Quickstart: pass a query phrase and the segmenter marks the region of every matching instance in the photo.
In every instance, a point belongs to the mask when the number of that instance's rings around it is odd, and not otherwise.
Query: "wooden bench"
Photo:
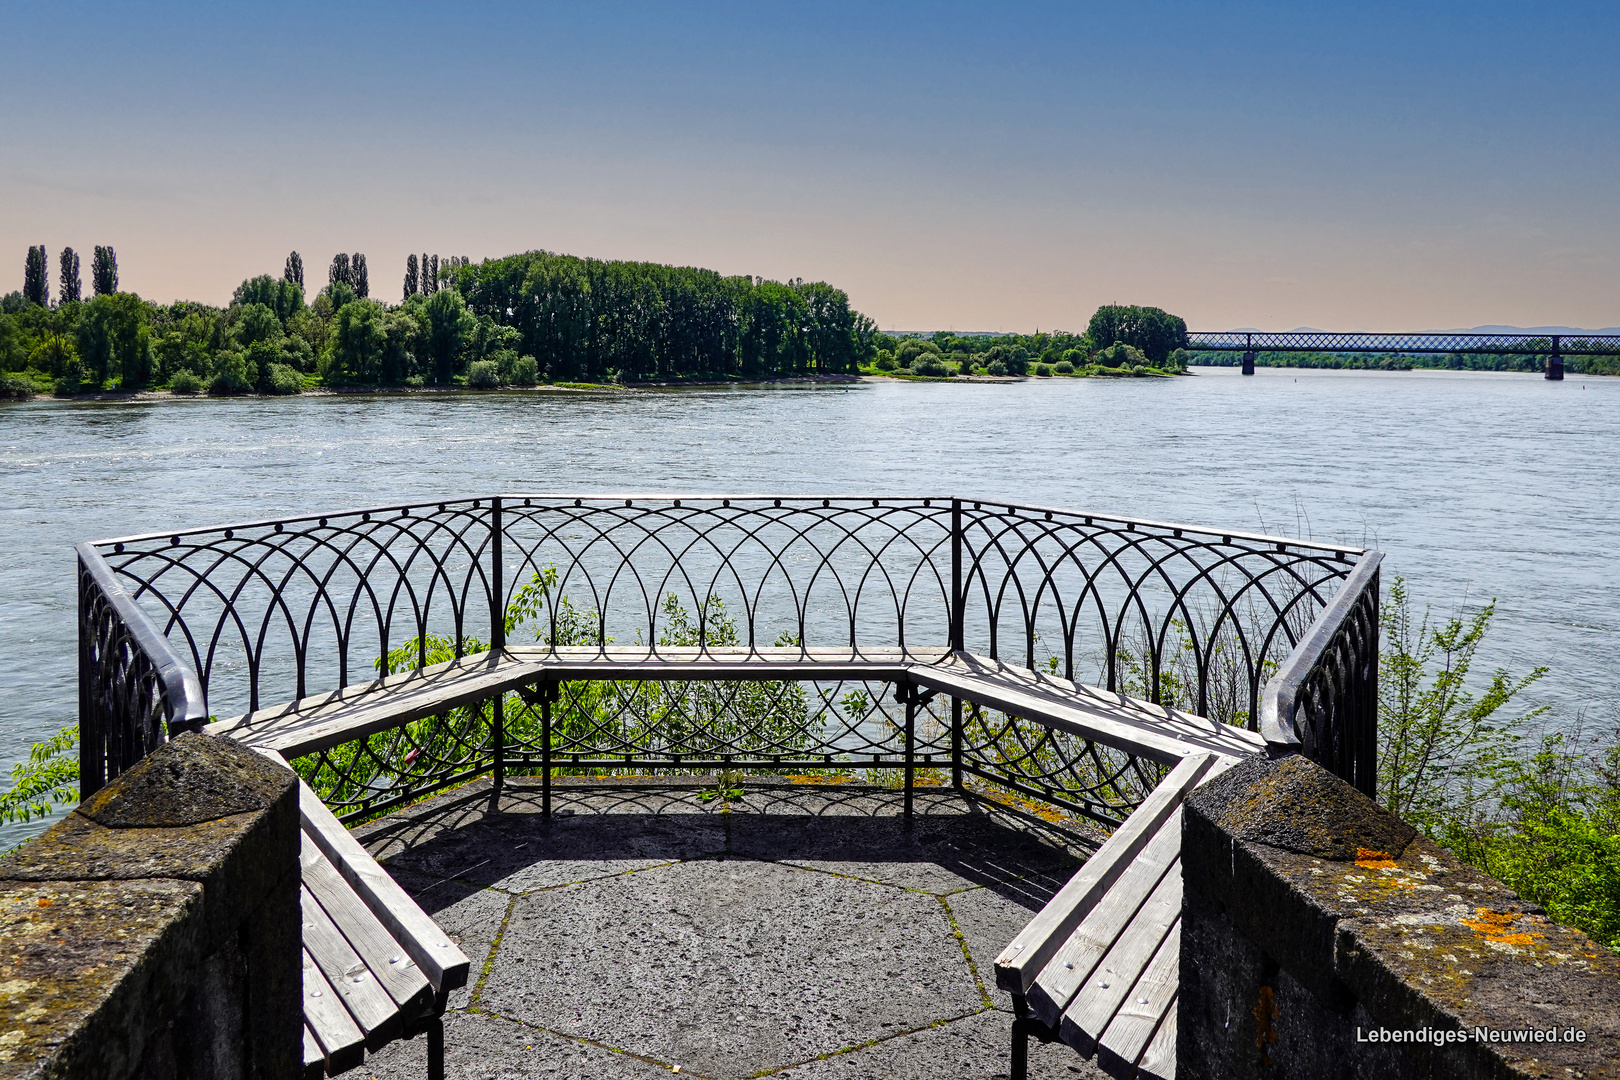
[[[354,838],[301,778],[299,785],[302,940],[303,948],[303,1076],[308,1080],[337,1075],[361,1065],[367,1054],[394,1040],[426,1033],[429,1080],[443,1080],[443,1013],[448,992],[466,985],[470,961]],[[279,754],[265,751],[265,756],[286,766]]]
[[[945,650],[750,649],[532,646],[479,655],[260,710],[208,726],[208,733],[230,736],[277,757],[294,758],[538,683],[588,679],[619,680],[713,679],[890,681],[1004,712],[1173,767],[1168,775],[996,960],[997,983],[1014,997],[1013,1078],[1021,1080],[1027,1070],[1027,1038],[1060,1039],[1120,1078],[1170,1077],[1174,1070],[1174,1001],[1179,981],[1180,803],[1191,788],[1265,746],[1257,733],[975,655]],[[428,1026],[431,1070],[442,1067],[442,1028],[437,1026],[446,992],[466,979],[467,962],[305,786],[306,1065],[330,1076],[359,1063],[366,1049]],[[387,947],[374,928],[361,929],[363,904],[431,983],[435,1008],[422,1011],[420,986],[377,969]],[[360,900],[350,904],[336,886],[340,878]],[[432,961],[447,954],[456,958],[449,967]],[[342,983],[351,968],[362,981]]]
[[[1180,867],[1182,802],[1190,790],[1233,765],[1236,759],[1207,752],[1185,757],[995,960],[997,984],[1014,998],[1011,1080],[1026,1080],[1028,1038],[1049,1042],[1059,1038],[1086,1058],[1096,1054],[1100,1067],[1119,1080],[1174,1078],[1182,884]]]

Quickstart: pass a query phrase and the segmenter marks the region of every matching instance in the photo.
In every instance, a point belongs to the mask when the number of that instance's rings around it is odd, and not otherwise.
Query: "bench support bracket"
[[[1030,1014],[1025,997],[1019,993],[1012,996],[1015,1015],[1011,1030],[1011,1056],[1008,1080],[1028,1080],[1028,1039],[1032,1036],[1044,1044],[1055,1041],[1059,1038],[1056,1030]]]

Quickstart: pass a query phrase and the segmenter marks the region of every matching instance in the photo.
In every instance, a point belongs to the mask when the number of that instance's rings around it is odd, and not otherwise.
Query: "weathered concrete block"
[[[294,775],[230,740],[187,733],[153,753],[36,840],[0,861],[0,1077],[80,1077],[269,1078],[295,1075],[301,1056],[300,950],[297,786]]]
[[[1554,924],[1500,883],[1459,861],[1335,776],[1302,757],[1247,761],[1191,794],[1184,809],[1184,907],[1178,1029],[1178,1075],[1184,1078],[1269,1077],[1507,1077],[1620,1075],[1620,958],[1574,930]],[[1492,1032],[1524,1032],[1524,1042],[1491,1042]]]

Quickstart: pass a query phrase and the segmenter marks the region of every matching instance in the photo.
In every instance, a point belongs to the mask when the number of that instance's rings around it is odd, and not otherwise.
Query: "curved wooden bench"
[[[1063,1041],[1122,1080],[1174,1075],[1174,1010],[1179,968],[1180,803],[1191,789],[1265,746],[1260,734],[979,656],[944,650],[903,650],[521,647],[471,657],[268,708],[209,725],[207,733],[232,737],[280,758],[298,757],[501,694],[566,680],[818,680],[855,679],[896,682],[921,695],[943,694],[1053,727],[1173,767],[1168,775],[996,960],[997,982],[1014,997],[1013,1079],[1025,1076],[1028,1037]],[[308,788],[304,786],[306,917],[306,1064],[331,1076],[358,1063],[366,1049],[429,1024],[430,1070],[442,1069],[442,1028],[436,1027],[446,991],[465,982],[467,960],[415,906]],[[422,1013],[419,987],[377,969],[387,945],[361,913],[361,903],[427,976],[438,1010]],[[373,977],[349,987],[341,979],[361,966]],[[351,903],[336,885],[340,877],[359,899]],[[456,963],[435,968],[432,959],[448,954]]]

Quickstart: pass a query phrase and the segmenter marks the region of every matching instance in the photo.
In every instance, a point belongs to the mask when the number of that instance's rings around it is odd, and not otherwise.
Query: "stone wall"
[[[1184,811],[1184,896],[1178,1029],[1178,1076],[1184,1080],[1273,1077],[1346,1078],[1620,1077],[1620,958],[1577,931],[1555,924],[1498,882],[1459,861],[1318,765],[1298,756],[1247,761],[1192,793]]]
[[[31,843],[0,860],[0,1077],[81,1077],[99,1080],[279,1080],[297,1075],[301,1065],[301,977],[297,788],[294,774],[229,740],[186,733],[139,763]]]

